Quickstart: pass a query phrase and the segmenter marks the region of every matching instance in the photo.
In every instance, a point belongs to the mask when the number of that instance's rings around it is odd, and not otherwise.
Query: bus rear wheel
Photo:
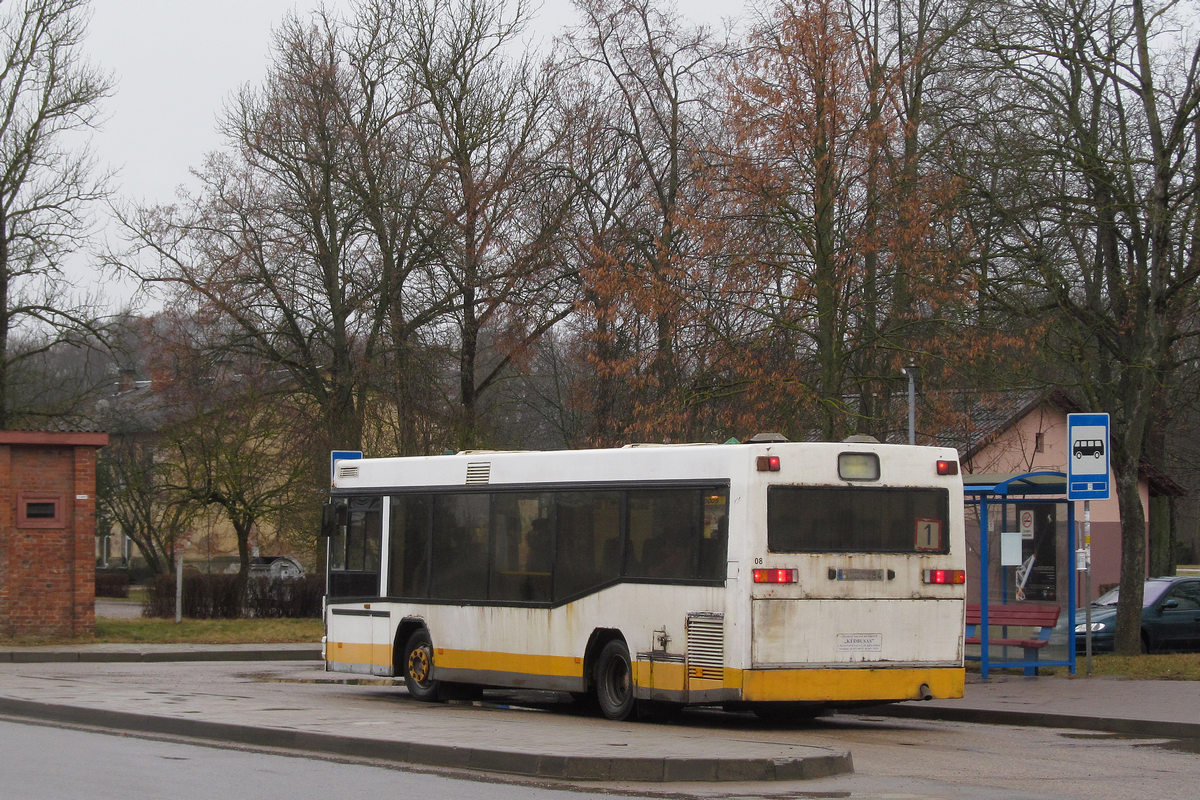
[[[440,699],[440,683],[432,678],[434,657],[431,638],[427,629],[421,628],[410,635],[404,648],[403,665],[405,684],[410,696],[423,701],[436,701]]]
[[[634,694],[631,663],[628,649],[623,641],[614,639],[605,644],[598,656],[594,675],[596,699],[601,712],[606,718],[614,720],[625,720],[631,717],[636,706]]]

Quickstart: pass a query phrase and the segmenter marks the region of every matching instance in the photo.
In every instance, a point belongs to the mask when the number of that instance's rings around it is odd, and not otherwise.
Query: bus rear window
[[[776,485],[768,489],[768,548],[769,552],[946,553],[949,547],[949,494],[947,490],[934,488],[826,487]]]

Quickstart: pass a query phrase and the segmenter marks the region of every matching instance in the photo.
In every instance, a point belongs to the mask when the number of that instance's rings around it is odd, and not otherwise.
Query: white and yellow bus
[[[776,436],[760,436],[744,444],[646,445],[580,451],[472,452],[440,456],[336,461],[324,532],[329,536],[325,655],[327,670],[403,677],[412,696],[432,701],[468,687],[521,687],[568,692],[594,700],[610,719],[628,718],[640,700],[754,709],[766,713],[962,695],[965,556],[962,482],[955,450],[864,442],[791,444]]]

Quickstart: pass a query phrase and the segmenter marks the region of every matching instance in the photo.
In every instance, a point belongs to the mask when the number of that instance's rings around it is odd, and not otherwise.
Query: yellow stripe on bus
[[[436,648],[434,658],[435,666],[447,669],[463,669],[561,677],[581,677],[583,670],[582,658],[477,651],[455,650]],[[328,662],[392,667],[392,647],[350,642],[330,642],[326,648]]]
[[[464,669],[561,677],[581,677],[583,672],[583,659],[578,657],[552,656],[543,655],[457,650],[435,648],[434,662],[436,666],[448,669]]]
[[[966,672],[960,667],[930,668],[868,668],[743,670],[724,668],[716,678],[715,670],[706,670],[689,676],[683,663],[638,661],[633,664],[634,680],[638,686],[678,691],[722,688],[739,692],[741,701],[776,702],[798,701],[821,702],[918,699],[924,686],[934,698],[958,698],[963,696]],[[583,658],[479,651],[435,649],[435,664],[442,668],[562,678],[579,678],[583,672]],[[392,647],[362,643],[331,642],[327,646],[327,661],[390,668],[392,664]]]
[[[326,646],[326,660],[332,663],[340,663],[379,666],[391,668],[392,664],[392,647],[388,645],[376,645],[368,643],[344,642],[328,642]]]

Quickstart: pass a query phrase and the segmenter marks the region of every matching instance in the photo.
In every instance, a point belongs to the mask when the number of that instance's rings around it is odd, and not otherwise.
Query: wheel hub
[[[430,671],[430,657],[428,651],[424,648],[417,648],[410,653],[408,661],[408,670],[409,674],[414,681],[418,683],[423,683],[428,680]]]

